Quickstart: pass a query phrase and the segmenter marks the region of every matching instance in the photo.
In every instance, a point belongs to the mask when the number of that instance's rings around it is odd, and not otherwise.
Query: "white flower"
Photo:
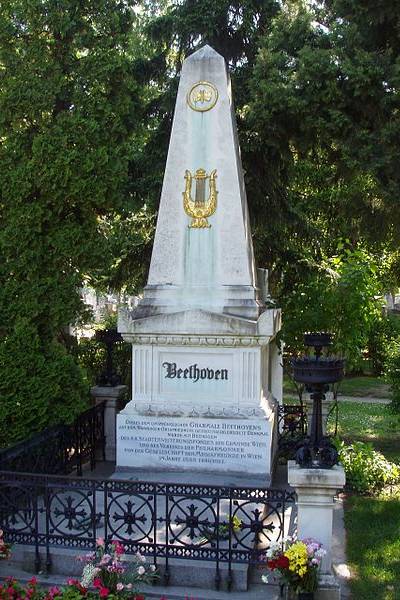
[[[95,567],[91,564],[86,564],[83,570],[81,581],[81,585],[86,588],[88,588],[92,583],[95,577],[98,573],[99,569]]]
[[[138,562],[145,563],[146,561],[146,557],[142,555],[138,552],[137,551],[136,555],[135,555]]]
[[[268,576],[269,575],[262,575],[262,577],[261,578],[263,583],[267,584],[269,583]]]
[[[138,569],[138,575],[144,575],[145,573],[145,568],[143,566],[139,566]]]
[[[156,566],[154,565],[150,565],[150,570],[151,572],[155,572],[156,570]]]
[[[116,586],[117,591],[122,591],[124,588],[124,584],[120,582],[118,582]]]

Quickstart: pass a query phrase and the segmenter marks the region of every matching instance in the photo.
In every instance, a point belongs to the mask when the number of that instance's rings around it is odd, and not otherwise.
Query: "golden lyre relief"
[[[211,110],[215,105],[218,99],[218,90],[211,82],[201,81],[192,86],[187,95],[187,103],[192,110],[199,112],[205,112]]]
[[[191,228],[207,228],[211,227],[207,220],[216,210],[218,193],[216,189],[217,170],[213,170],[208,176],[203,168],[198,168],[193,176],[189,170],[185,170],[185,177],[186,185],[183,194],[183,199],[184,209],[187,215],[193,218],[189,226]],[[192,183],[193,177],[195,180],[195,199],[192,198]],[[207,200],[205,199],[206,189],[206,183],[209,179],[209,192]]]

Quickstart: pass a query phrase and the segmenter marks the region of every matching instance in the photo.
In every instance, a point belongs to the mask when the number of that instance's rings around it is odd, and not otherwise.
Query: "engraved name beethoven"
[[[177,368],[177,364],[174,362],[163,362],[162,365],[165,370],[165,378],[169,378],[188,379],[194,382],[207,379],[210,380],[228,380],[228,369],[219,369],[215,370],[208,368],[199,368],[196,363],[186,368]]]

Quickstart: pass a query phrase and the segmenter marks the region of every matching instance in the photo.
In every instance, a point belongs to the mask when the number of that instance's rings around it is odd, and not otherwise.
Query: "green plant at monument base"
[[[80,288],[84,280],[96,281],[112,265],[113,259],[107,239],[114,215],[118,212],[122,214],[126,204],[130,148],[140,109],[140,98],[133,75],[130,53],[133,15],[128,3],[109,0],[75,2],[71,0],[55,3],[48,0],[4,0],[0,14],[0,63],[1,75],[0,98],[0,367],[0,446],[4,446],[60,421],[70,421],[85,408],[88,396],[88,384],[65,343],[64,329],[86,317],[80,297]]]
[[[400,466],[386,460],[384,456],[379,452],[373,449],[372,445],[362,442],[354,442],[349,445],[342,441],[337,441],[337,447],[339,454],[339,459],[345,470],[346,476],[346,488],[362,494],[371,494],[379,492],[386,486],[393,485],[400,482]]]

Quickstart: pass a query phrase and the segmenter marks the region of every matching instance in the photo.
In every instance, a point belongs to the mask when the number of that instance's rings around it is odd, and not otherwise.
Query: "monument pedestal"
[[[266,311],[257,322],[212,314],[199,310],[137,320],[129,318],[127,313],[119,315],[124,328],[124,339],[132,343],[133,361],[133,399],[117,417],[117,466],[119,470],[127,468],[157,470],[223,473],[256,477],[268,484],[273,462],[275,416],[276,403],[268,387],[268,374],[273,363],[279,359],[276,353],[270,351],[270,342],[279,326],[279,311]],[[220,334],[214,333],[217,325]]]

